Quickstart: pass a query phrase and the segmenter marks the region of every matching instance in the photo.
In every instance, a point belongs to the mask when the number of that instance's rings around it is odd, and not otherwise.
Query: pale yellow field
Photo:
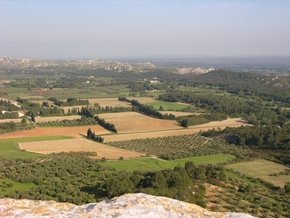
[[[133,112],[123,112],[121,113],[115,113],[99,114],[98,116],[103,119],[107,122],[114,124],[119,134],[120,133],[145,132],[148,131],[156,131],[174,129],[179,129],[181,128],[176,121],[170,120],[164,120],[151,117],[139,113]]]
[[[198,125],[189,127],[190,128],[181,128],[173,130],[156,131],[148,132],[129,133],[125,134],[105,135],[104,138],[104,142],[124,141],[128,140],[139,139],[154,138],[172,136],[176,136],[190,134],[196,134],[200,132],[201,131],[206,131],[210,129],[215,128],[217,129],[219,126],[222,130],[223,129],[227,127],[238,127],[244,125],[250,125],[246,123],[245,122],[245,121],[240,118],[233,118],[228,120],[220,121],[216,121],[205,124]]]
[[[133,158],[142,156],[146,156],[144,154],[125,150],[113,147],[95,142],[82,138],[75,138],[73,139],[53,140],[49,141],[27,142],[19,143],[20,149],[31,152],[39,153],[44,154],[54,153],[67,152],[82,152],[80,151],[89,152],[96,152],[98,156],[94,158],[100,158],[104,157],[107,159],[119,159],[119,157],[129,158]]]
[[[82,117],[79,115],[75,115],[71,116],[63,116],[47,117],[36,117],[35,120],[36,123],[39,122],[57,121],[66,120],[64,119],[69,120],[79,119]]]
[[[20,123],[22,119],[21,118],[19,119],[0,119],[0,123],[12,122],[16,123]]]

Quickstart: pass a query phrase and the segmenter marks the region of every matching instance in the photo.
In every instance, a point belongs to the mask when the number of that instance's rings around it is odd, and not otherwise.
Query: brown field
[[[120,113],[116,113],[100,114],[99,117],[103,119],[107,122],[112,123],[114,124],[119,134],[120,133],[139,132],[167,130],[172,129],[179,129],[181,128],[176,121],[170,120],[163,120],[154,118],[134,112],[124,112]]]
[[[119,159],[119,157],[130,158],[145,156],[144,154],[125,150],[98,143],[88,140],[81,138],[75,138],[73,139],[53,140],[49,141],[29,142],[19,143],[20,149],[32,152],[44,154],[64,152],[79,152],[83,151],[88,152],[97,152],[97,157],[95,158],[100,158],[104,157],[108,159]]]
[[[92,126],[87,126],[67,127],[57,127],[41,128],[37,128],[30,130],[26,130],[17,132],[13,132],[7,133],[0,135],[0,139],[9,138],[20,138],[28,137],[49,136],[53,136],[58,135],[76,137],[82,137],[87,134],[87,132],[88,128],[89,128],[98,135],[111,133],[99,125],[94,125]]]
[[[127,102],[123,101],[119,101],[118,98],[97,98],[93,99],[88,99],[90,104],[95,105],[93,104],[97,103],[102,107],[110,106],[115,107],[127,107],[131,106],[131,104]]]
[[[227,127],[238,127],[242,125],[248,125],[243,119],[239,118],[233,118],[228,120],[220,121],[216,121],[205,124],[198,125],[189,127],[190,128],[183,128],[172,130],[157,131],[147,132],[132,133],[124,134],[108,135],[104,136],[104,142],[124,141],[128,140],[139,139],[154,138],[172,136],[176,136],[190,134],[196,134],[200,132],[201,131],[206,131],[213,128],[218,128],[219,126],[222,130],[223,129]]]
[[[79,115],[74,115],[72,116],[63,116],[47,117],[36,117],[35,119],[36,123],[39,122],[57,121],[66,120],[70,120],[79,119],[82,117]]]

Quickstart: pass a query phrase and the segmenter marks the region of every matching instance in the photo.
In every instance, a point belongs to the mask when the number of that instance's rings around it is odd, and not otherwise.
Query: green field
[[[284,166],[273,162],[261,159],[259,159],[252,161],[248,162],[244,162],[232,164],[227,165],[226,168],[233,169],[233,170],[245,175],[248,176],[255,178],[259,178],[269,182],[277,186],[284,187],[285,183],[290,183],[290,176],[288,175],[270,176],[270,174],[280,173],[282,172],[289,171],[290,169],[290,168]]]
[[[193,161],[196,165],[205,164],[215,164],[222,163],[235,158],[235,156],[228,154],[219,154],[217,155],[211,155],[195,157],[180,159],[169,161],[164,160],[150,157],[141,158],[125,160],[111,161],[104,162],[100,162],[101,165],[105,166],[109,166],[118,170],[135,171],[133,170],[148,171],[155,171],[165,169],[172,169],[179,164],[183,166],[187,161]]]
[[[15,192],[25,191],[30,189],[31,188],[37,186],[33,183],[24,183],[16,182],[10,179],[6,178],[0,178],[0,196],[4,197],[7,194]]]
[[[159,110],[160,106],[162,106],[164,110],[168,110],[179,111],[187,108],[190,106],[186,104],[177,103],[173,102],[157,101],[155,102],[145,103],[145,105],[152,106],[155,108],[153,109]],[[191,106],[189,107],[194,107],[195,106]]]
[[[0,155],[1,157],[9,159],[10,158],[25,158],[41,156],[41,154],[38,154],[24,151],[19,149],[18,143],[21,142],[43,141],[51,140],[55,140],[71,138],[72,137],[64,136],[46,136],[44,137],[36,137],[22,138],[2,139],[0,141]]]

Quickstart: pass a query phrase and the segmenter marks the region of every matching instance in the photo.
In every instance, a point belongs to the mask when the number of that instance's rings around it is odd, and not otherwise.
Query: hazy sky
[[[290,0],[181,0],[36,0],[0,0],[0,56],[47,59],[86,58],[152,57],[225,56],[277,56],[290,55]]]

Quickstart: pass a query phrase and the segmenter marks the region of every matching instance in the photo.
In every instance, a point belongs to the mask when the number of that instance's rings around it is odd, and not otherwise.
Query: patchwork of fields
[[[104,165],[114,166],[117,169],[130,169],[129,165],[133,166],[132,171],[138,166],[142,169],[162,169],[168,165],[170,169],[175,163],[166,161],[154,158],[146,158],[138,159],[147,155],[145,154],[118,148],[84,139],[87,133],[89,127],[95,134],[103,137],[105,143],[141,139],[161,138],[171,136],[178,136],[194,134],[214,128],[238,127],[244,125],[250,125],[240,118],[234,118],[221,121],[216,121],[187,128],[183,128],[175,120],[164,120],[158,119],[135,112],[122,112],[120,113],[111,113],[99,114],[98,116],[108,122],[114,124],[118,132],[117,134],[111,132],[98,125],[67,127],[39,127],[34,129],[8,133],[0,135],[0,140],[18,139],[20,150],[17,151],[16,140],[13,144],[9,144],[9,150],[18,157],[20,153],[24,151],[42,154],[46,154],[58,152],[76,152],[81,151],[94,152],[98,155],[92,158],[100,158],[104,157],[110,160],[116,160],[122,157],[126,159],[137,158],[127,162],[122,162],[116,161],[104,163]],[[272,162],[263,160],[257,160],[255,161],[228,165],[227,168],[232,169],[246,175],[263,179],[281,187],[289,181],[289,176],[285,175],[273,176],[269,175],[290,169]],[[120,101],[116,98],[100,98],[96,99],[88,99],[91,105],[97,103],[102,107],[127,107],[131,105],[128,102]],[[79,119],[79,115],[73,116],[43,117],[36,117],[36,122],[42,122]],[[151,98],[133,98],[142,103],[157,105],[159,102]],[[161,111],[161,113],[171,113],[177,116],[185,116],[195,113],[175,111]],[[22,139],[28,137],[42,137],[42,140],[36,139],[31,141],[21,142]],[[234,157],[223,156],[221,160],[217,160],[217,163],[231,159]],[[54,140],[46,140],[45,137],[54,137],[56,136],[61,138]],[[203,161],[207,163],[213,162],[203,157]],[[64,107],[65,111],[74,107]],[[6,144],[0,144],[4,149]],[[187,105],[179,105],[182,107],[187,107]],[[60,137],[73,137],[69,139]],[[42,101],[36,101],[35,102],[42,103]],[[12,151],[15,147],[16,151]]]

